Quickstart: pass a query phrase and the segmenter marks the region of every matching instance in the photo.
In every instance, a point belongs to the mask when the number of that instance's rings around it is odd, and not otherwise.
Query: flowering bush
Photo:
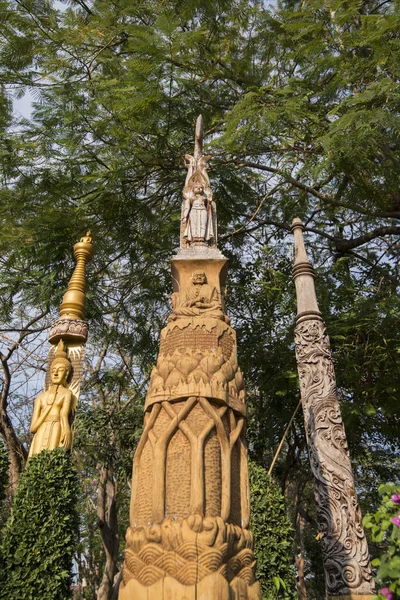
[[[382,586],[376,599],[395,600],[400,600],[400,487],[393,484],[388,484],[379,486],[378,492],[382,499],[382,504],[376,513],[366,515],[363,521],[364,527],[371,530],[372,538],[374,542],[386,542],[388,548],[380,557],[373,560],[372,565],[378,568],[376,577],[378,586]]]

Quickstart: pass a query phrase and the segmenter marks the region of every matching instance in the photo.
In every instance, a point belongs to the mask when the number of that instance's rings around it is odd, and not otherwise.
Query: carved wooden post
[[[186,155],[188,172],[184,189],[180,249],[172,262],[174,289],[172,297],[173,310],[162,333],[157,364],[153,369],[145,405],[144,430],[134,455],[130,523],[126,538],[126,549],[122,581],[119,594],[119,600],[260,600],[260,586],[255,581],[255,564],[252,535],[249,530],[249,491],[245,429],[246,410],[243,377],[237,363],[236,336],[224,309],[224,287],[227,261],[217,248],[216,213],[206,170],[207,157],[202,155],[203,128],[201,116],[196,123],[196,139],[194,156]]]
[[[295,240],[295,262],[293,272],[297,296],[297,322],[295,333],[296,355],[311,468],[314,476],[317,517],[320,533],[328,600],[369,600],[374,590],[374,583],[371,572],[368,549],[357,499],[344,426],[337,396],[335,376],[329,341],[318,306],[315,291],[313,269],[307,257],[302,236],[303,226],[299,219],[294,219],[292,227]]]
[[[84,319],[86,276],[86,263],[92,259],[93,253],[93,246],[90,231],[79,242],[74,245],[74,253],[77,263],[60,308],[60,317],[52,324],[49,336],[50,347],[49,351],[45,382],[45,390],[36,398],[30,431],[35,434],[30,449],[29,458],[44,449],[51,450],[60,445],[69,451],[72,445],[72,425],[77,402],[79,395],[83,368],[84,352],[88,331],[88,326]]]

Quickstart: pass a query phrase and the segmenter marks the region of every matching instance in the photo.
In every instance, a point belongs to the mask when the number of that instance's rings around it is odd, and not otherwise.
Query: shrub
[[[7,452],[2,442],[0,440],[0,508],[3,501],[6,495],[6,490],[8,482],[8,471],[9,465]]]
[[[251,529],[254,535],[255,554],[257,559],[257,577],[261,584],[263,600],[297,600],[295,581],[295,574],[293,562],[293,542],[294,532],[286,512],[285,501],[279,489],[268,475],[265,469],[252,461],[249,461],[250,492],[251,506]]]
[[[372,565],[378,568],[376,578],[377,583],[380,588],[380,594],[374,599],[396,600],[400,599],[400,487],[393,484],[388,484],[379,486],[378,492],[382,499],[382,503],[378,510],[375,514],[369,514],[364,517],[363,521],[364,527],[371,530],[372,540],[379,543],[386,543],[387,549],[382,553],[380,557],[373,560]]]
[[[31,459],[22,474],[13,504],[10,517],[4,527],[0,551],[2,572],[0,584],[0,598],[10,600],[24,599],[29,600],[65,600],[72,597],[70,593],[72,557],[77,540],[78,520],[76,509],[78,493],[77,477],[68,456],[61,447],[51,451],[43,451]]]

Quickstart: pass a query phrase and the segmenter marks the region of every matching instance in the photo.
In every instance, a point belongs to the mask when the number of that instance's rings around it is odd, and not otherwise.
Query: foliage
[[[263,600],[273,600],[278,599],[293,600],[297,598],[293,560],[293,540],[294,532],[287,515],[284,498],[276,485],[263,467],[253,461],[249,461],[250,494],[251,502],[251,527],[254,537],[255,554],[257,559],[257,577],[261,583]]]
[[[6,488],[8,480],[8,455],[3,443],[0,440],[0,504],[1,504],[6,494]]]
[[[71,573],[73,553],[76,547],[78,524],[76,509],[78,486],[76,474],[71,464],[69,457],[62,448],[51,451],[43,451],[31,459],[22,474],[9,519],[4,527],[1,546],[2,578],[0,597],[9,600],[20,598],[28,600],[55,600],[70,598]]]
[[[366,528],[370,529],[373,541],[385,546],[385,550],[380,556],[372,561],[373,566],[378,567],[376,579],[381,589],[380,598],[385,598],[391,600],[395,600],[400,597],[400,499],[399,486],[394,484],[380,485],[378,491],[381,498],[381,504],[378,510],[373,514],[369,514],[364,517],[363,523]]]
[[[8,480],[8,468],[9,470],[8,454],[4,445],[0,440],[0,528],[3,523],[3,502],[6,497]]]
[[[115,490],[119,516],[126,521],[126,493],[132,454],[140,432],[142,399],[158,346],[159,332],[167,318],[170,289],[169,260],[178,240],[181,194],[185,175],[182,157],[193,149],[193,125],[200,111],[206,120],[205,151],[212,154],[210,178],[218,209],[219,247],[230,260],[227,305],[238,334],[239,361],[244,370],[248,392],[248,440],[258,464],[269,464],[299,399],[293,344],[295,301],[290,275],[290,223],[298,215],[305,223],[307,248],[317,271],[317,290],[321,310],[328,326],[359,497],[365,511],[376,508],[375,482],[392,480],[399,464],[398,398],[400,362],[399,227],[400,211],[399,0],[281,0],[270,5],[253,0],[211,0],[179,2],[174,0],[71,0],[67,2],[0,2],[0,80],[2,95],[0,106],[0,221],[3,233],[0,239],[0,333],[2,366],[0,427],[14,471],[19,469],[23,452],[7,429],[9,420],[21,445],[29,442],[30,401],[41,384],[46,335],[39,336],[55,317],[73,265],[71,247],[88,227],[93,233],[97,256],[89,269],[87,318],[91,325],[86,381],[81,395],[74,452],[85,489],[81,560],[93,594],[106,560],[99,533],[97,507],[101,468],[106,467]],[[299,411],[274,471],[287,498],[293,521],[299,529],[298,506],[306,521],[305,554],[309,598],[320,598],[321,573],[315,565],[319,562],[304,427]],[[22,117],[10,111],[14,99],[26,93],[32,100],[32,115]],[[115,554],[114,573],[119,566],[120,549]]]

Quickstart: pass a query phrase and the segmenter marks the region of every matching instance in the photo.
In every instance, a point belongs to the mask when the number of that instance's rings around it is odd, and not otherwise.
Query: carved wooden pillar
[[[374,591],[374,583],[369,562],[369,554],[356,494],[345,431],[336,390],[336,383],[328,336],[318,307],[314,284],[314,272],[306,254],[302,235],[303,225],[299,219],[294,219],[292,227],[295,239],[295,260],[293,275],[296,287],[298,312],[295,333],[296,355],[311,468],[314,476],[317,517],[320,533],[328,600],[370,600]]]
[[[182,212],[181,248],[172,261],[174,289],[172,297],[173,310],[166,327],[162,330],[158,360],[152,372],[145,406],[144,429],[134,456],[130,517],[122,581],[119,594],[119,600],[260,600],[260,586],[255,581],[255,564],[252,535],[249,529],[249,490],[245,433],[245,394],[243,377],[237,363],[236,336],[225,313],[223,297],[227,261],[216,247],[216,216],[206,172],[206,158],[201,153],[202,127],[198,119],[194,157],[186,156],[189,170],[184,190],[184,204]]]

